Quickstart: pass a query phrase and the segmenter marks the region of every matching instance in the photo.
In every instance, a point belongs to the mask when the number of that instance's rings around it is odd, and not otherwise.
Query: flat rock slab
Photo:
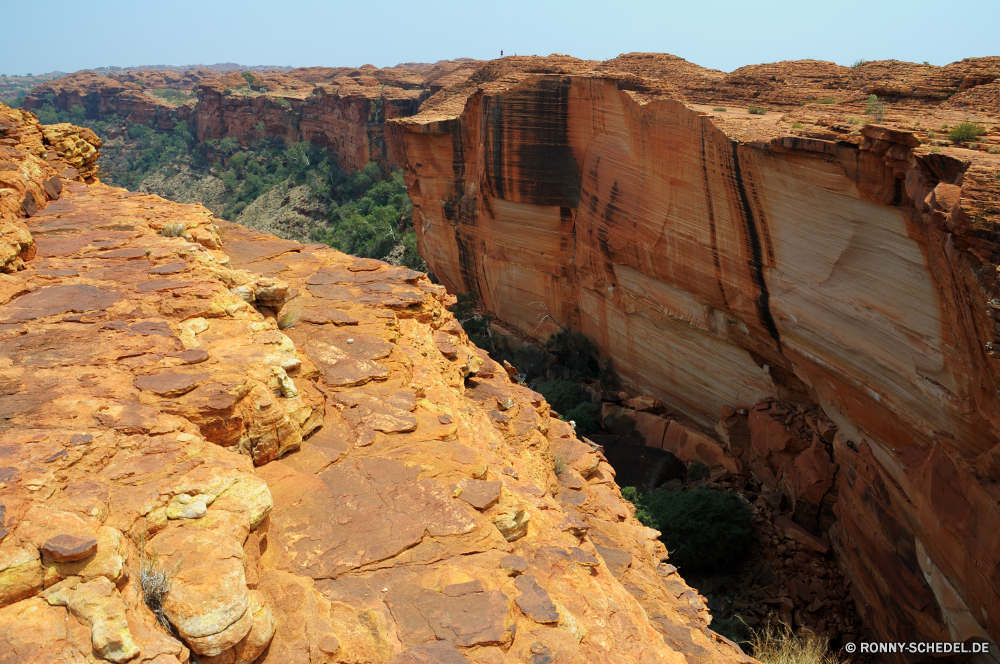
[[[264,240],[246,240],[242,238],[257,236],[245,233],[241,233],[239,228],[226,228],[224,241],[226,252],[235,267],[241,267],[248,263],[274,257],[287,252],[303,248],[302,244],[292,241],[282,240],[275,238]]]
[[[178,273],[188,269],[188,264],[182,261],[176,261],[151,268],[148,273],[152,274],[165,275]]]
[[[202,349],[191,349],[183,351],[177,352],[167,354],[167,357],[171,357],[179,359],[188,364],[194,364],[206,361],[209,357],[208,352]]]
[[[89,244],[89,240],[85,237],[55,237],[35,236],[36,253],[36,257],[41,258],[46,258],[69,255],[77,252]]]
[[[350,289],[346,287],[337,285],[313,285],[311,284],[306,286],[311,294],[319,298],[347,302],[353,301],[354,297]]]
[[[115,249],[94,254],[94,257],[104,259],[124,259],[126,260],[142,258],[146,257],[146,249],[142,247],[133,247],[131,248]]]
[[[510,576],[517,576],[527,571],[528,567],[527,560],[521,556],[514,554],[509,554],[500,560],[499,565],[502,570]]]
[[[183,281],[175,281],[168,279],[158,279],[136,285],[136,290],[140,292],[157,292],[185,288],[193,285],[197,282]]]
[[[109,321],[101,326],[101,330],[113,330],[127,332],[131,334],[138,334],[146,336],[158,336],[171,337],[175,335],[166,321],[155,321],[145,320],[130,325],[125,321]]]
[[[302,310],[299,319],[303,322],[321,325],[323,324],[346,325],[356,325],[360,322],[346,313],[337,309],[325,307],[311,307]]]
[[[390,664],[471,664],[469,660],[458,650],[454,646],[438,641],[418,645],[401,653],[390,662]]]
[[[70,562],[82,560],[92,555],[97,551],[98,541],[95,537],[86,537],[68,534],[60,534],[46,541],[40,547],[41,551],[50,559],[56,562]]]
[[[201,382],[208,378],[207,374],[173,373],[164,373],[153,375],[141,376],[135,379],[133,383],[135,387],[165,397],[172,397],[179,396],[191,391]]]
[[[388,378],[391,371],[385,366],[373,361],[353,358],[345,351],[335,346],[315,340],[309,340],[304,349],[308,357],[323,371],[325,384],[336,387],[360,386],[372,380],[382,380]]]
[[[9,321],[21,321],[32,320],[66,312],[84,312],[105,309],[121,299],[120,293],[100,289],[91,285],[77,284],[52,286],[27,294],[8,304],[0,316],[0,320]]]
[[[459,485],[463,490],[457,497],[478,510],[484,510],[494,505],[499,499],[501,494],[502,482],[498,481],[487,481],[471,479],[461,481]]]
[[[419,643],[432,635],[441,641],[464,647],[502,642],[507,630],[506,621],[509,611],[506,596],[499,591],[483,591],[482,586],[477,580],[461,586],[479,585],[462,594],[450,594],[422,588],[413,584],[405,583],[397,584],[386,596],[386,600],[401,630],[401,639],[404,645]]]
[[[560,617],[556,608],[545,589],[538,585],[534,576],[525,574],[515,578],[515,587],[522,593],[514,600],[519,608],[531,619],[539,623],[557,623]]]
[[[347,269],[353,272],[370,271],[376,270],[389,264],[379,260],[368,258],[360,258],[352,262]]]

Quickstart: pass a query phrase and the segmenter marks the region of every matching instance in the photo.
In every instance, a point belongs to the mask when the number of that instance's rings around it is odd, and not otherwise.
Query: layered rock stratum
[[[4,273],[0,275],[0,662],[275,663],[743,662],[742,652],[708,629],[709,611],[669,564],[655,533],[634,519],[601,452],[549,414],[548,404],[473,346],[446,308],[454,299],[422,273],[344,255],[321,245],[303,245],[215,220],[206,209],[85,181],[84,170],[101,145],[88,131],[70,126],[41,127],[30,113],[0,107],[0,218]],[[552,471],[556,454],[567,464],[558,477]]]
[[[439,92],[424,103],[418,115],[389,121],[390,143],[407,176],[421,254],[449,292],[473,292],[491,313],[531,338],[542,339],[562,328],[585,332],[631,388],[658,398],[679,417],[649,421],[646,443],[713,466],[721,474],[752,474],[765,490],[783,492],[799,526],[831,539],[866,625],[884,641],[995,640],[1000,636],[1000,514],[998,281],[1000,202],[1000,58],[967,59],[941,68],[887,60],[848,68],[814,60],[750,66],[725,75],[664,54],[629,54],[603,63],[565,57],[507,58],[487,64],[458,89]],[[950,130],[968,120],[986,132],[970,144],[945,140]]]
[[[421,103],[434,93],[463,84],[482,63],[468,58],[431,64],[411,63],[380,69],[370,65],[359,67],[308,67],[283,71],[247,72],[201,69],[178,72],[140,69],[106,76],[90,71],[78,72],[38,86],[25,98],[24,107],[30,110],[52,104],[66,111],[81,107],[89,119],[117,118],[124,124],[147,124],[169,131],[179,121],[188,121],[199,141],[232,138],[245,143],[264,137],[292,142],[305,141],[331,149],[345,170],[358,170],[371,160],[384,165],[391,160],[383,133],[386,119],[415,115]],[[190,96],[163,97],[163,92],[181,92]]]

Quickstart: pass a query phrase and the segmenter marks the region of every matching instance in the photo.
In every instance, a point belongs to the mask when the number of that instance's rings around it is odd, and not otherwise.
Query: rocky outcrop
[[[865,622],[884,640],[959,640],[1000,637],[997,524],[1000,423],[995,307],[998,300],[996,226],[1000,160],[984,148],[1000,143],[992,110],[940,100],[961,89],[968,96],[1000,75],[997,58],[966,60],[941,69],[895,62],[869,63],[854,70],[818,62],[778,63],[721,74],[666,55],[634,54],[601,64],[567,58],[507,58],[484,67],[461,90],[438,93],[413,117],[389,121],[391,142],[406,170],[421,252],[434,274],[453,292],[474,292],[496,317],[541,340],[562,326],[586,332],[630,387],[655,397],[695,425],[670,437],[666,421],[654,445],[690,451],[689,438],[709,434],[741,466],[769,490],[781,489],[794,506],[796,520],[818,534],[829,532]],[[988,131],[977,143],[951,146],[928,130],[974,120]],[[868,94],[883,96],[880,107],[867,107]]]
[[[151,124],[168,131],[179,121],[189,121],[199,141],[232,137],[244,143],[265,137],[293,142],[306,141],[327,147],[337,154],[342,168],[356,171],[372,160],[383,165],[391,162],[384,135],[385,120],[413,115],[431,94],[464,81],[481,63],[474,60],[462,59],[429,65],[409,64],[380,70],[368,64],[360,68],[304,68],[281,72],[222,72],[204,69],[181,72],[149,70],[127,72],[107,77],[88,71],[76,73],[36,87],[24,101],[25,109],[38,109],[50,103],[66,111],[81,106],[89,119],[116,118],[127,124]],[[165,96],[164,92],[186,93],[190,98]]]
[[[2,277],[0,293],[0,656],[5,661],[402,663],[407,662],[744,662],[748,658],[711,631],[705,602],[669,566],[655,532],[637,523],[600,451],[576,438],[570,426],[550,417],[548,405],[473,346],[445,307],[455,300],[422,273],[341,254],[325,246],[297,244],[216,220],[202,207],[63,178],[59,198],[23,221],[37,249],[22,270]],[[24,113],[6,135],[32,135],[33,118]],[[562,474],[553,473],[555,455],[566,461]],[[3,164],[23,162],[5,154]]]
[[[32,216],[45,207],[49,201],[58,198],[62,189],[62,178],[79,181],[95,182],[98,169],[96,162],[102,142],[91,130],[67,124],[41,126],[33,114],[0,105],[0,273],[12,273],[24,268],[25,262],[35,256],[35,246],[30,232],[24,222],[24,218]]]

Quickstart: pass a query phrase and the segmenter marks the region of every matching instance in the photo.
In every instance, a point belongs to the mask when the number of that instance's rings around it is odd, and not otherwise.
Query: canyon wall
[[[452,292],[474,292],[493,315],[538,340],[566,327],[590,336],[627,384],[660,400],[718,437],[766,489],[783,491],[801,525],[831,538],[866,623],[883,639],[901,641],[1000,637],[1000,478],[997,327],[1000,163],[996,106],[975,101],[1000,75],[1000,58],[970,59],[941,69],[893,62],[869,63],[856,71],[824,62],[779,63],[722,74],[667,56],[632,54],[603,64],[564,57],[503,59],[483,68],[460,90],[430,99],[418,115],[389,122],[391,144],[406,172],[421,253],[438,279]],[[976,143],[952,146],[928,131],[972,119],[988,130]],[[777,403],[818,405],[825,417],[810,420],[816,432],[797,438],[786,426],[792,416]],[[881,109],[869,106],[868,95],[885,92]],[[836,518],[835,526],[817,516],[826,507]]]
[[[683,582],[653,531],[637,522],[600,450],[577,438],[569,425],[550,416],[548,404],[475,347],[446,308],[455,300],[422,273],[248,230],[213,218],[206,209],[82,180],[80,172],[101,145],[88,131],[68,125],[40,126],[32,114],[0,105],[0,473],[0,662],[263,664],[485,664],[558,662],[750,664],[739,648],[711,632],[705,600]]]
[[[199,141],[232,137],[244,143],[261,138],[280,138],[288,142],[306,141],[329,148],[337,154],[341,168],[356,171],[372,160],[381,164],[392,163],[383,134],[386,119],[415,115],[422,102],[437,91],[464,81],[481,63],[473,60],[463,59],[432,64],[409,64],[381,70],[369,65],[358,68],[305,68],[282,71],[252,72],[252,85],[237,71],[222,72],[204,69],[182,72],[140,71],[104,76],[85,70],[36,87],[26,98],[23,106],[30,111],[52,104],[65,111],[80,107],[90,119],[118,118],[123,125],[144,124],[170,131],[178,121],[187,121]],[[178,92],[190,96],[165,96],[163,92]]]

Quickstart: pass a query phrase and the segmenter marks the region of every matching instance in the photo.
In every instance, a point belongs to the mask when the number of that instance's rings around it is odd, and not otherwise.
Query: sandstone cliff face
[[[203,207],[62,178],[62,190],[16,222],[31,234],[35,255],[0,281],[0,658],[5,662],[337,662],[742,662],[742,653],[707,630],[708,614],[700,597],[665,563],[663,546],[634,519],[602,454],[552,417],[543,398],[518,384],[473,346],[445,307],[454,300],[423,274],[215,221]],[[31,116],[0,107],[6,134],[29,145],[41,133]],[[5,146],[0,165],[23,169],[30,158]],[[557,453],[568,466],[558,477],[551,470]],[[34,192],[45,166],[28,183]],[[157,574],[169,577],[156,592]]]
[[[800,522],[818,534],[837,516],[831,536],[867,622],[883,639],[946,640],[1000,636],[998,500],[1000,421],[996,324],[1000,158],[981,149],[935,148],[927,129],[972,118],[991,131],[983,140],[996,144],[998,116],[959,103],[939,103],[941,89],[968,95],[1000,75],[997,59],[963,61],[916,79],[899,76],[882,125],[848,122],[883,76],[862,77],[865,67],[895,72],[904,63],[869,63],[858,73],[827,63],[784,63],[722,75],[669,56],[636,54],[603,64],[560,58],[504,59],[482,69],[460,93],[432,99],[416,117],[390,122],[391,142],[406,170],[421,252],[434,274],[453,292],[474,291],[498,318],[541,340],[562,325],[586,332],[627,382],[718,434],[744,471],[787,495]],[[754,115],[734,106],[763,96],[788,112]],[[828,95],[840,103],[798,105]]]
[[[385,120],[413,115],[424,100],[441,89],[462,83],[481,63],[463,58],[433,65],[410,64],[381,70],[369,65],[358,68],[304,68],[281,72],[256,73],[251,87],[238,71],[220,72],[205,69],[185,72],[137,71],[106,78],[90,71],[73,74],[35,88],[25,100],[25,109],[38,109],[51,102],[67,112],[75,106],[84,108],[88,118],[101,119],[114,115],[129,124],[152,124],[169,131],[178,121],[189,121],[199,141],[231,137],[245,143],[263,137],[281,138],[289,142],[306,141],[332,149],[338,155],[342,169],[357,170],[372,160],[382,164],[391,163],[384,135]],[[197,98],[179,104],[152,94],[165,89],[197,94]],[[257,131],[261,122],[265,133]]]

